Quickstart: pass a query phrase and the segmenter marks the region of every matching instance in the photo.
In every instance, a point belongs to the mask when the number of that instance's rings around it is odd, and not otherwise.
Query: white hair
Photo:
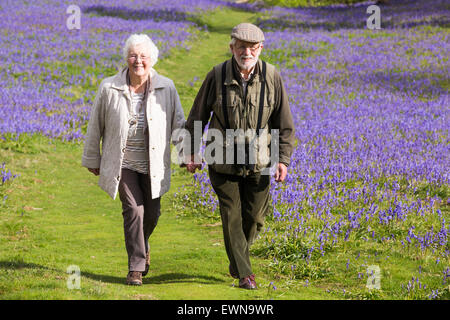
[[[125,45],[123,48],[123,56],[126,61],[128,57],[129,50],[133,47],[140,44],[144,44],[148,48],[148,52],[150,57],[150,66],[153,67],[156,63],[158,59],[159,50],[158,49],[151,39],[145,34],[133,34],[126,40]]]

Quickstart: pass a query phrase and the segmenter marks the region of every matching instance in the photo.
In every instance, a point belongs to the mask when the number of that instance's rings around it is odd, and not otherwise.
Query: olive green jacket
[[[266,83],[263,111],[260,128],[264,130],[264,134],[261,134],[262,144],[255,144],[258,155],[270,154],[271,130],[278,129],[279,139],[279,152],[277,161],[289,166],[295,138],[293,121],[286,91],[281,76],[272,64],[266,63],[266,76],[264,82],[261,71],[263,62],[259,60],[251,77],[248,82],[245,97],[241,81],[241,76],[235,59],[231,58],[227,63],[226,70],[225,86],[227,87],[227,105],[229,129],[242,129],[244,132],[249,129],[256,129],[260,104],[260,91],[262,83]],[[221,131],[223,135],[223,144],[224,148],[229,145],[225,133],[226,122],[222,106],[222,63],[213,68],[207,75],[197,95],[186,123],[186,128],[189,132],[192,154],[199,153],[200,137],[194,135],[194,125],[196,121],[201,121],[201,133],[210,119],[208,134],[213,128]],[[242,175],[242,171],[235,163],[231,165],[224,149],[223,154],[224,159],[222,163],[208,163],[216,172]],[[267,158],[257,156],[255,160],[256,165],[252,171],[257,172],[273,164],[268,163]]]

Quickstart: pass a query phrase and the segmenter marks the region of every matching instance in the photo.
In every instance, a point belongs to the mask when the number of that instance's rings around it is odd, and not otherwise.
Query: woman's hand
[[[88,168],[89,171],[95,175],[98,176],[100,172],[100,169],[98,168]]]

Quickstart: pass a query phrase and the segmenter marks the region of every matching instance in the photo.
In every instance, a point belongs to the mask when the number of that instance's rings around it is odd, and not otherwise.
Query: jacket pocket
[[[256,129],[258,120],[260,104],[259,103],[259,94],[255,93],[252,93],[249,98],[250,107],[248,112],[249,112],[248,118],[250,127]],[[269,95],[270,96],[265,96],[263,107],[263,112],[261,120],[261,124],[260,129],[265,128],[273,111],[274,107],[274,98],[273,94]]]
[[[227,101],[226,108],[222,108],[222,96],[219,96],[213,109],[214,113],[214,117],[216,117],[220,125],[221,129],[225,130],[226,129],[232,129],[239,128],[241,124],[240,105],[240,100],[232,90],[230,95],[227,97]],[[228,126],[227,124],[226,117],[224,114],[224,109],[226,110],[228,119]]]

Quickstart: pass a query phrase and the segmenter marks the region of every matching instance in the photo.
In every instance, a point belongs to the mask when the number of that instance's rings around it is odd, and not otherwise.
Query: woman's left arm
[[[180,99],[175,86],[170,87],[171,92],[172,114],[171,133],[172,131],[172,144],[176,145],[181,142],[182,138],[180,134],[183,130],[185,126],[185,119],[184,112],[181,105]]]
[[[90,114],[90,118],[88,123],[87,134],[82,157],[82,166],[86,167],[89,169],[96,169],[92,171],[96,176],[99,172],[101,160],[100,145],[103,136],[105,125],[105,120],[104,91],[104,80],[100,85],[93,105]]]

